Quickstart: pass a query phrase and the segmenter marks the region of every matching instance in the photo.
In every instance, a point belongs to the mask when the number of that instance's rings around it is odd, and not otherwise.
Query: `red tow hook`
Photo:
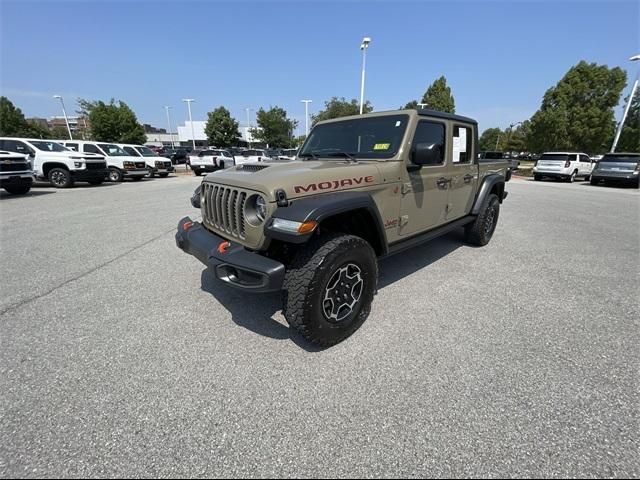
[[[231,246],[230,242],[226,241],[222,242],[218,245],[217,250],[220,254],[224,254],[229,247]]]
[[[184,231],[186,231],[195,223],[192,221],[185,221],[187,222],[183,223],[182,227]]]

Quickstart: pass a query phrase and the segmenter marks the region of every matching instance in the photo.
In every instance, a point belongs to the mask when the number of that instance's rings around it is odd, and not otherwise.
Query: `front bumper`
[[[106,168],[102,169],[93,169],[73,170],[70,172],[72,177],[75,181],[84,181],[105,180],[109,172],[110,171]]]
[[[285,267],[282,263],[246,249],[240,244],[229,242],[229,246],[222,252],[217,248],[227,240],[216,235],[207,230],[201,223],[192,221],[188,216],[179,221],[177,232],[175,236],[177,246],[187,253],[191,254],[212,270],[218,279],[234,287],[247,291],[259,293],[281,291],[284,280]],[[190,222],[191,226],[185,228]]]
[[[149,174],[149,172],[147,168],[136,168],[138,169],[124,170],[123,169],[123,174],[125,178],[139,177],[143,177]]]
[[[0,187],[4,187],[6,185],[17,185],[19,184],[24,185],[28,184],[30,185],[33,183],[34,177],[31,172],[2,172],[0,175]]]

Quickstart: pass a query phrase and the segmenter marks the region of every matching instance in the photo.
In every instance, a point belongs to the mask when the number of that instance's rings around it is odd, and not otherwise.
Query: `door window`
[[[586,155],[580,155],[580,162],[585,163],[591,163],[591,162],[590,158]]]
[[[7,151],[13,152],[25,155],[31,154],[34,151],[23,142],[15,140],[4,140],[2,148]]]
[[[102,153],[98,148],[98,147],[92,144],[85,144],[83,150],[87,153],[91,153],[102,154]]]
[[[420,121],[417,125],[412,144],[412,151],[418,143],[436,144],[440,146],[440,164],[444,164],[445,152],[446,148],[445,125],[441,123],[429,121]]]
[[[470,163],[472,159],[472,133],[471,128],[459,126],[454,126],[453,137],[453,155],[452,160],[454,164],[461,164]]]

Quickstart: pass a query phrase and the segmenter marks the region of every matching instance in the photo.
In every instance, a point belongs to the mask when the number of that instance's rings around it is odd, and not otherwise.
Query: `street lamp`
[[[363,115],[364,97],[365,74],[366,58],[366,52],[371,41],[371,37],[364,37],[361,44],[360,48],[363,53],[362,60],[361,84],[360,99],[360,114]]]
[[[248,147],[251,148],[250,135],[250,111],[253,111],[253,109],[249,108],[245,108],[247,119],[247,128],[246,133],[247,131],[247,138],[246,136]]]
[[[618,126],[614,140],[611,149],[611,153],[614,153],[622,131],[623,127],[636,91],[637,90],[640,76],[640,72],[636,74],[636,78],[633,86],[631,92],[630,96],[625,107],[622,119]],[[640,54],[629,58],[630,61],[640,61]]]
[[[173,107],[167,106],[163,106],[166,111],[168,126],[170,137],[171,144],[172,148],[176,148],[174,143],[172,130],[170,117],[170,113],[169,110]]]
[[[519,122],[513,123],[509,125],[509,135],[508,135],[506,144],[507,148],[510,148],[511,147],[510,142],[512,134],[513,127],[516,126],[520,125],[524,122],[520,121]]]
[[[194,127],[192,117],[191,107],[191,103],[195,101],[194,99],[182,99],[182,101],[187,103],[189,116],[189,120],[191,125],[192,139],[193,149],[195,150],[196,149],[195,138]]]
[[[309,131],[308,124],[308,104],[313,102],[311,101],[313,100],[301,100],[302,103],[305,103],[305,137],[308,136]]]
[[[72,140],[72,135],[67,115],[62,96],[58,95],[54,95],[53,98],[58,99],[60,100],[62,107],[63,113],[65,120],[69,136],[69,139]]]

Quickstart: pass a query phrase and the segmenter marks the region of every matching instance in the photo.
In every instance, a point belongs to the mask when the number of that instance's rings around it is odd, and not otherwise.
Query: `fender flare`
[[[504,192],[505,176],[498,174],[490,174],[485,177],[476,197],[474,204],[471,211],[471,215],[478,215],[481,207],[495,185],[500,184],[504,185],[501,192]],[[504,193],[498,195],[501,204],[505,197]]]
[[[377,207],[370,194],[366,192],[338,192],[324,194],[293,200],[285,207],[279,207],[265,226],[265,233],[268,237],[294,243],[305,243],[311,236],[313,232],[306,234],[289,234],[272,229],[273,218],[276,218],[298,222],[315,221],[319,223],[326,219],[338,214],[356,210],[366,210],[371,216],[374,222],[375,229],[383,249],[386,253],[387,244],[381,217]]]

